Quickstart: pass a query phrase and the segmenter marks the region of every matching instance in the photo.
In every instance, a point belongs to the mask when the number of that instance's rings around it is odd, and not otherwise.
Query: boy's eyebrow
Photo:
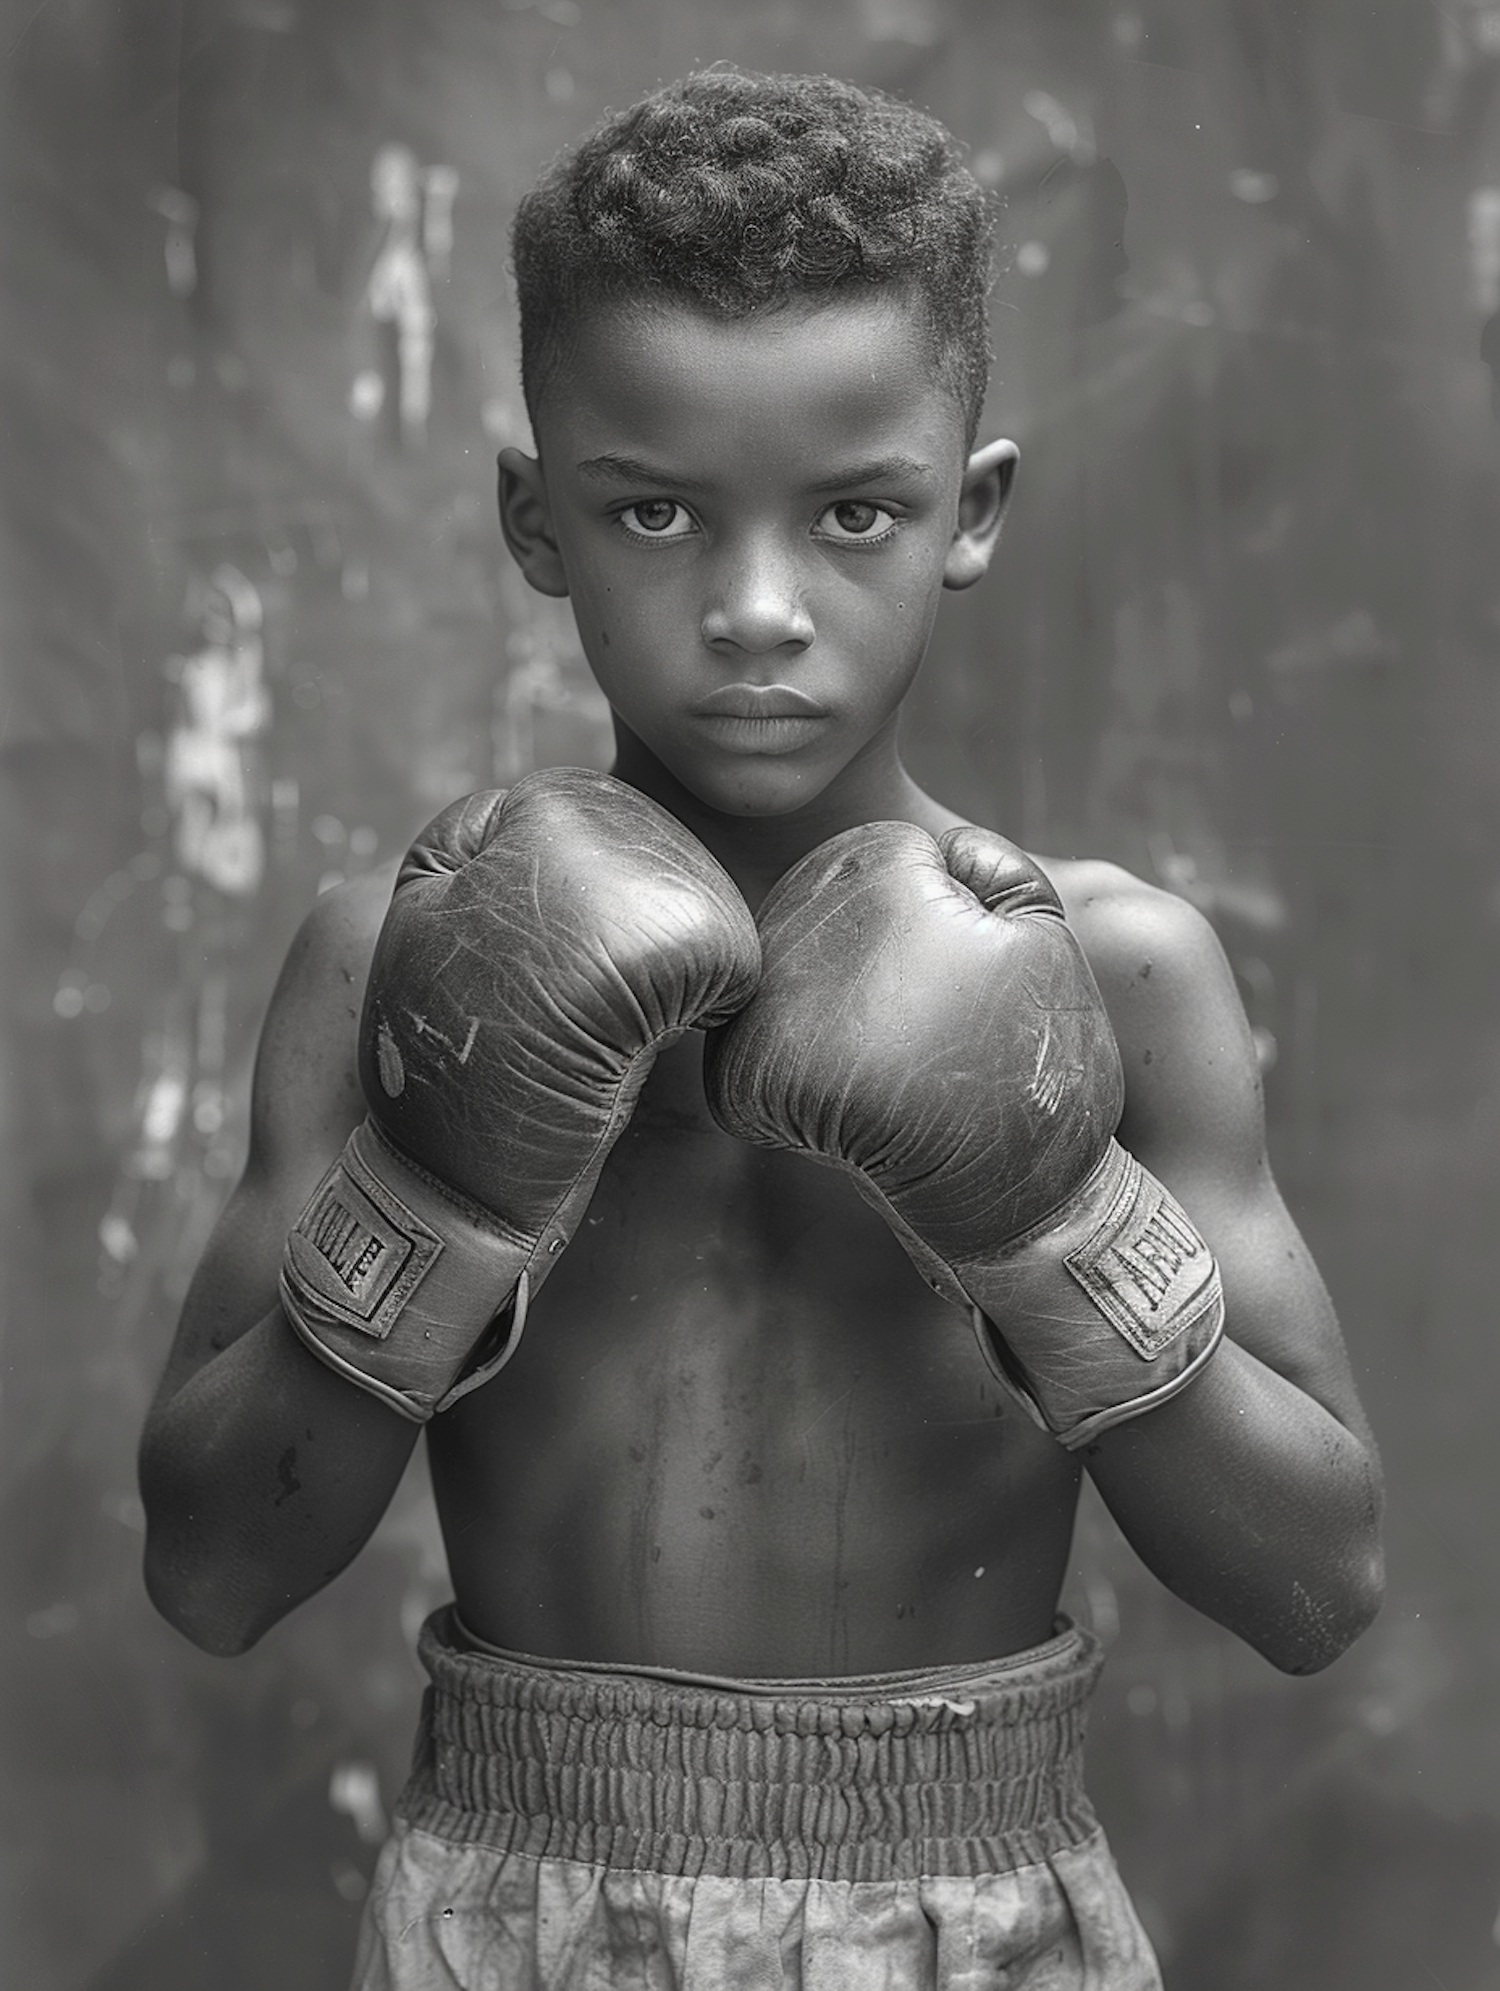
[[[634,457],[609,451],[599,456],[579,461],[575,467],[581,476],[596,481],[612,481],[694,491],[706,489],[705,481],[666,471]]]
[[[815,493],[829,492],[855,486],[905,480],[930,481],[935,474],[932,466],[905,455],[898,453],[847,465],[830,477],[818,480],[808,488]]]
[[[706,481],[664,470],[643,460],[625,454],[609,452],[576,463],[578,474],[593,481],[616,481],[689,491],[706,489]],[[905,480],[930,481],[935,474],[932,466],[900,453],[849,464],[830,476],[818,480],[807,487],[812,493],[825,493],[880,482]]]

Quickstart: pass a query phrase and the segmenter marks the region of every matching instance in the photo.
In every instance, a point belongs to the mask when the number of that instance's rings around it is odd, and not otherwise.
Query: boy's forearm
[[[1374,1618],[1383,1594],[1380,1469],[1370,1447],[1312,1397],[1228,1340],[1196,1381],[1162,1407],[1107,1432],[1084,1454],[1091,1476],[1137,1554],[1174,1593],[1242,1637],[1280,1669],[1294,1674],[1316,1671],[1340,1655]]]
[[[141,1488],[147,1513],[145,1582],[156,1606],[179,1630],[206,1650],[228,1654],[245,1650],[293,1607],[318,1591],[347,1565],[372,1533],[402,1477],[419,1429],[320,1364],[297,1340],[277,1308],[188,1378],[170,1397],[157,1403],[147,1420],[140,1455]]]

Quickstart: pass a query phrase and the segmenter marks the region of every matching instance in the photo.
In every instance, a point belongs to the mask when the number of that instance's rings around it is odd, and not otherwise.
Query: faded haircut
[[[990,199],[965,166],[959,145],[937,120],[883,93],[822,76],[763,76],[718,66],[668,86],[602,123],[551,166],[519,206],[511,239],[520,310],[523,390],[532,419],[586,312],[605,303],[671,300],[729,320],[799,299],[820,301],[879,285],[906,292],[921,308],[939,378],[963,411],[970,446],[978,425],[990,367],[987,297],[992,280]]]

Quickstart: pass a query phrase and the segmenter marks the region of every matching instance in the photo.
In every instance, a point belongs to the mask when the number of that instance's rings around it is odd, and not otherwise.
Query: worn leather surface
[[[476,794],[443,810],[413,847],[402,868],[373,962],[360,1032],[360,1073],[373,1116],[391,1141],[420,1166],[554,1251],[566,1242],[612,1142],[622,1129],[659,1048],[690,1027],[726,1018],[750,997],[760,968],[755,923],[727,872],[673,817],[626,784],[587,769],[550,769],[528,776],[509,790]]]
[[[797,1147],[851,1165],[872,1180],[908,1226],[944,1260],[970,1257],[979,1241],[996,1249],[1047,1217],[1090,1174],[1105,1152],[1123,1108],[1123,1082],[1115,1041],[1088,965],[1045,875],[1007,839],[970,827],[947,833],[945,850],[910,823],[877,823],[835,837],[786,873],[761,907],[764,972],[753,1004],[710,1038],[705,1070],[710,1106],[726,1130],[764,1145]]]

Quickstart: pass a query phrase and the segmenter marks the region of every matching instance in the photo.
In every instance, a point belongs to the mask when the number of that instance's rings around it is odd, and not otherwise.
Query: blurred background
[[[0,1977],[30,1991],[335,1991],[407,1749],[420,1684],[411,1639],[447,1581],[420,1465],[356,1568],[239,1661],[205,1659],[154,1618],[141,1590],[134,1444],[190,1270],[240,1163],[253,1039],[286,943],[317,891],[393,855],[445,800],[544,763],[606,762],[608,730],[564,610],[519,583],[492,519],[493,453],[525,435],[504,243],[513,203],[545,160],[600,113],[703,61],[833,71],[902,92],[947,120],[1005,206],[990,428],[1019,438],[1024,468],[1004,547],[986,586],[947,602],[908,734],[914,769],[948,801],[1047,854],[1104,853],[1193,900],[1220,929],[1262,1048],[1277,1172],[1332,1286],[1389,1468],[1391,1596],[1375,1629],[1326,1675],[1293,1682],[1159,1591],[1089,1504],[1069,1597],[1113,1648],[1091,1735],[1094,1793],[1175,1991],[1495,1991],[1500,1967],[1500,587],[1500,8],[1466,0],[765,0],[3,0],[0,33],[0,784],[5,809],[0,1174],[5,1273],[0,1445]]]

